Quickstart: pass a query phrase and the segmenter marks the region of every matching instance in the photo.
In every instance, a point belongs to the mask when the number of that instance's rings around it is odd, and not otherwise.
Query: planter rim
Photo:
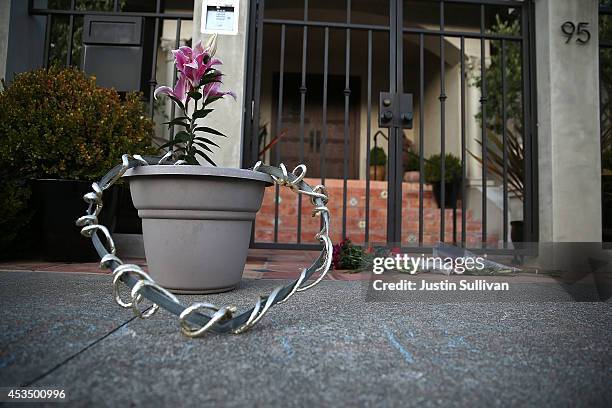
[[[127,170],[123,177],[154,176],[212,176],[245,179],[260,181],[264,182],[269,185],[273,184],[272,178],[267,174],[251,170],[234,168],[214,167],[190,165],[149,165],[147,166],[140,166]]]

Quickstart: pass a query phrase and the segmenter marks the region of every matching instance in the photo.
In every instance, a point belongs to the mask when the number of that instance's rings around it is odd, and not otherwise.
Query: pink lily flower
[[[183,73],[179,73],[177,82],[174,89],[170,87],[166,86],[162,86],[157,88],[154,93],[155,100],[159,94],[172,96],[179,100],[184,104],[187,102],[188,98],[187,91],[188,93],[188,81]]]
[[[221,91],[220,88],[221,82],[212,82],[205,85],[203,89],[203,94],[209,97],[223,97],[226,95],[230,95],[236,100],[237,96],[235,92],[231,91]]]
[[[192,87],[198,87],[201,79],[208,69],[215,65],[222,64],[219,59],[212,58],[208,50],[203,48],[203,47],[200,41],[192,48],[184,46],[172,51],[178,71],[183,73],[190,83]]]

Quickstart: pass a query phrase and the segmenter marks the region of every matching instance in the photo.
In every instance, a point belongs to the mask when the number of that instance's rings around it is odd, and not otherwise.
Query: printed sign
[[[202,5],[201,33],[211,33],[236,35],[238,31],[238,0],[203,0]]]

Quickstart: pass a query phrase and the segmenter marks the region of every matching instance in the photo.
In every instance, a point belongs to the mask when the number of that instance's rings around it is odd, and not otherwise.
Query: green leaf
[[[212,153],[214,152],[206,145],[202,143],[200,143],[194,142],[193,146],[199,146],[208,151]],[[195,149],[196,151],[199,149]]]
[[[205,75],[202,76],[199,86],[203,86],[210,83],[218,82],[222,82],[221,78],[222,76],[219,72],[213,69],[210,69],[206,71]]]
[[[220,148],[220,146],[211,140],[207,138],[200,137],[196,137],[195,136],[194,141],[201,141],[204,143],[213,145]]]
[[[188,96],[197,101],[198,100],[202,98],[202,94],[200,92],[196,91],[192,91],[187,93]]]
[[[195,154],[199,154],[201,156],[208,162],[212,165],[216,167],[218,166],[210,159],[206,154],[199,150],[197,150],[196,149]]]
[[[171,95],[167,95],[170,99],[174,101],[183,111],[185,110],[185,106],[184,105],[180,100],[175,97]]]
[[[192,165],[199,165],[199,163],[196,158],[192,155],[185,155],[183,159],[184,160],[189,164]]]
[[[204,132],[213,134],[225,137],[227,137],[227,136],[220,132],[216,130],[209,127],[201,126],[203,127],[196,127],[194,130],[194,132]]]
[[[223,99],[223,96],[210,96],[208,97],[207,97],[203,104],[204,107],[220,99]]]
[[[189,141],[194,136],[184,131],[181,131],[176,134],[173,139],[162,145],[160,148],[161,149],[181,143],[185,143]]]
[[[187,128],[188,126],[189,128],[189,124],[183,121],[186,119],[188,120],[190,118],[184,117],[179,117],[167,122],[161,123],[164,124],[168,124],[169,126],[169,128],[175,125],[179,125]]]
[[[194,119],[198,119],[206,117],[209,113],[213,111],[213,109],[201,109],[194,112],[193,117]]]

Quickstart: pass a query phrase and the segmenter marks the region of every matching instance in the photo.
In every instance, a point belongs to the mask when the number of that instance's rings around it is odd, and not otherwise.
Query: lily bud
[[[211,57],[214,56],[217,50],[217,33],[215,33],[211,36],[210,36],[205,45],[205,49]]]

